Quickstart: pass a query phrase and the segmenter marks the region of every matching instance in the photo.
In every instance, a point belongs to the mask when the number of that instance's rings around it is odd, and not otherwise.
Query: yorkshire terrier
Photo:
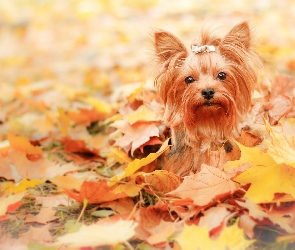
[[[155,85],[160,98],[165,106],[164,121],[171,130],[173,148],[167,155],[163,168],[182,176],[198,172],[202,163],[209,163],[208,149],[213,150],[218,150],[222,148],[229,153],[232,149],[231,139],[239,136],[242,124],[251,107],[252,93],[257,81],[257,65],[259,65],[259,57],[255,49],[255,44],[253,38],[253,32],[246,21],[233,27],[226,35],[221,37],[213,34],[214,32],[207,29],[202,30],[199,39],[194,41],[190,50],[186,49],[185,45],[171,33],[162,30],[154,32],[153,46],[154,56],[153,61],[156,75]]]

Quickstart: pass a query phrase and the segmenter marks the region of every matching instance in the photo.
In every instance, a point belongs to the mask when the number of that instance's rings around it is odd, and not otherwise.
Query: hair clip
[[[204,52],[215,52],[215,46],[211,45],[203,45],[201,46],[193,45],[191,46],[192,52],[193,52],[197,54],[197,53]]]

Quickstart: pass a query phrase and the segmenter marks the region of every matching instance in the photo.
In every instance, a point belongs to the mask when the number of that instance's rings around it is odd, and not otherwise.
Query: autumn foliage
[[[173,0],[168,6],[160,1],[96,1],[92,0],[50,1],[39,2],[15,0],[0,2],[1,23],[0,32],[1,90],[0,105],[0,249],[95,249],[102,246],[117,249],[256,249],[264,247],[276,249],[292,249],[295,245],[295,125],[294,33],[288,20],[279,18],[293,13],[275,1],[269,1],[276,10],[261,9],[256,13],[256,7],[241,3],[227,8],[227,21],[231,22],[241,17],[251,19],[257,27],[256,36],[261,37],[261,45],[258,49],[264,59],[264,69],[260,77],[260,85],[255,90],[250,117],[251,124],[235,142],[232,155],[228,156],[217,150],[209,152],[210,164],[203,164],[200,172],[181,177],[160,168],[162,159],[170,149],[169,130],[162,122],[163,106],[153,88],[153,81],[146,72],[148,66],[148,35],[152,28],[170,28],[188,38],[205,18],[202,13],[214,14],[225,6],[216,1],[205,8],[191,1],[181,5]],[[269,20],[274,20],[281,29],[275,30]]]

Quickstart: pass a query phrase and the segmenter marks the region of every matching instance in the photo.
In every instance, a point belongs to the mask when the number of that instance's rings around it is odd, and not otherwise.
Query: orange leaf
[[[184,180],[180,186],[175,190],[167,194],[174,196],[184,199],[186,198],[190,198],[194,200],[194,204],[201,206],[207,205],[209,203],[215,198],[226,195],[232,192],[236,189],[234,182],[230,180],[226,173],[222,171],[217,168],[213,167],[203,164],[200,172],[196,174],[184,177]]]
[[[119,193],[117,194],[113,192],[114,187],[109,187],[106,182],[107,181],[103,180],[99,182],[94,182],[84,181],[81,187],[80,192],[79,194],[70,191],[65,189],[66,194],[77,201],[82,203],[84,199],[88,199],[88,203],[93,204],[111,201],[114,200],[121,198],[127,197],[128,196],[124,193]]]
[[[22,136],[20,136],[8,135],[8,140],[11,146],[12,147],[16,149],[24,152],[28,155],[41,156],[43,152],[41,148],[36,146],[34,146],[30,143],[28,139]]]
[[[151,173],[143,173],[139,176],[137,178],[137,182],[140,183],[140,179],[142,179],[141,181],[149,185],[153,190],[157,192],[166,193],[176,189],[180,184],[180,177],[170,172],[163,170],[157,170]]]

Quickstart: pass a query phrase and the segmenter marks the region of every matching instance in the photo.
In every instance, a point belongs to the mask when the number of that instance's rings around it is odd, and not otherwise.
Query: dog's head
[[[221,140],[230,137],[249,110],[251,105],[251,98],[254,86],[257,80],[255,64],[257,57],[253,44],[251,31],[247,22],[244,22],[235,26],[223,37],[213,36],[211,31],[205,30],[202,31],[199,39],[194,42],[189,51],[180,40],[170,33],[163,31],[158,31],[154,33],[154,59],[156,75],[155,84],[161,99],[165,105],[165,113],[164,118],[167,125],[173,128],[179,128],[183,129],[190,140],[194,141],[202,139]]]

